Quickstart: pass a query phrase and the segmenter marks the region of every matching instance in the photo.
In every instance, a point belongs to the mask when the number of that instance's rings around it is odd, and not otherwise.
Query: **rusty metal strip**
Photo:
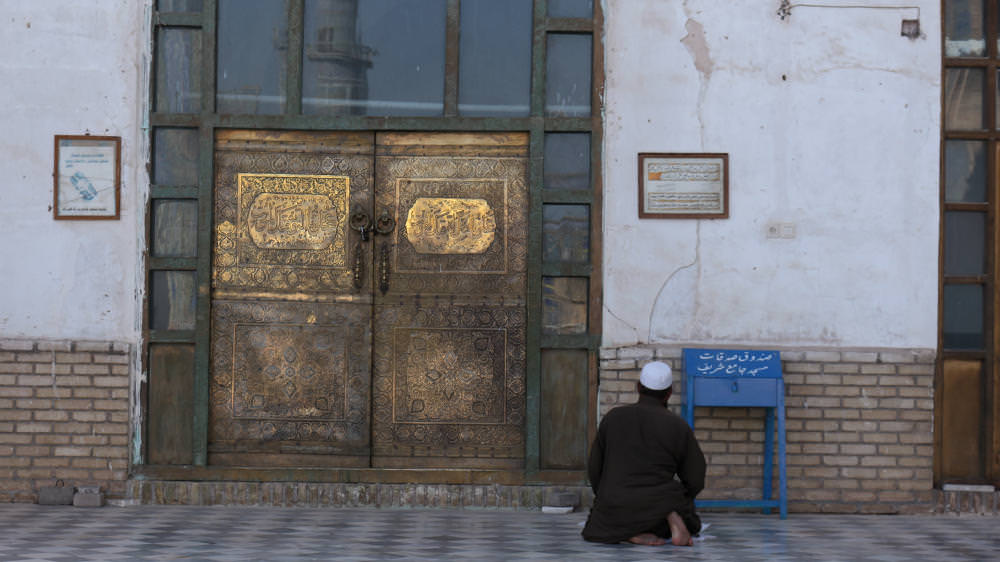
[[[547,0],[535,0],[534,7],[534,22],[532,42],[532,61],[530,107],[530,116],[544,116],[545,88],[546,36],[545,24],[547,17]]]
[[[197,114],[180,114],[158,113],[154,112],[150,114],[150,125],[154,127],[197,127],[201,122],[201,117]]]
[[[215,300],[244,300],[248,299],[259,300],[276,300],[294,302],[329,303],[348,303],[367,304],[371,303],[371,295],[366,295],[299,293],[300,292],[284,293],[261,291],[250,291],[226,289],[214,289],[211,296]]]
[[[541,283],[541,272],[540,268],[542,252],[541,243],[543,221],[541,195],[543,183],[544,127],[532,128],[529,145],[529,205],[527,259],[528,266],[527,277],[528,283],[526,317],[526,359],[525,470],[528,475],[536,474],[540,467],[540,443],[541,369],[541,348],[540,344],[542,316]]]
[[[598,359],[601,342],[603,311],[603,227],[603,115],[602,101],[604,97],[605,76],[604,55],[604,13],[603,2],[594,2],[593,40],[592,44],[593,64],[591,75],[593,84],[591,99],[592,108],[591,151],[591,177],[593,193],[590,209],[590,263],[592,267],[589,286],[590,296],[589,304],[588,333],[591,338],[589,360],[589,386],[591,390],[588,402],[588,446],[596,435],[598,405],[597,390],[599,379]]]
[[[460,23],[460,0],[447,0],[445,62],[444,107],[444,117],[458,116],[459,81],[458,79],[459,69]]]
[[[332,115],[328,116],[310,115],[211,115],[206,117],[217,127],[240,129],[303,130],[371,131],[526,131],[541,118],[461,117],[428,117]]]
[[[285,113],[291,115],[301,114],[302,100],[303,36],[304,32],[304,0],[288,0],[287,44],[286,61],[286,96]]]
[[[197,269],[197,258],[185,257],[151,257],[147,259],[147,267],[149,271],[160,270],[193,270]]]
[[[208,407],[209,399],[210,337],[211,302],[210,297],[213,194],[213,151],[214,129],[204,116],[213,112],[215,105],[215,78],[216,26],[217,0],[203,0],[202,52],[214,55],[202,57],[202,102],[203,120],[199,129],[200,142],[199,169],[198,173],[200,189],[198,216],[198,290],[196,306],[196,339],[192,424],[193,465],[205,465],[207,461]]]
[[[143,465],[133,467],[130,476],[138,480],[265,482],[307,482],[417,484],[425,483],[444,484],[481,484],[516,485],[542,483],[583,484],[587,475],[582,471],[543,471],[530,476],[507,470],[458,469],[394,469],[350,468],[337,469],[325,468],[248,468],[192,467]]]
[[[593,19],[587,18],[547,18],[546,23],[546,27],[548,31],[553,32],[588,33],[592,33],[595,26]]]

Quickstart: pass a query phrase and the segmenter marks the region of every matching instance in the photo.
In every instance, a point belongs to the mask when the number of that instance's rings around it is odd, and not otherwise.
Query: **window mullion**
[[[287,36],[286,69],[286,100],[285,115],[299,115],[302,111],[302,85],[303,51],[302,47],[304,39],[304,0],[289,0],[288,9]]]
[[[214,131],[212,127],[216,98],[216,34],[217,0],[203,0],[203,31],[201,44],[202,84],[202,110],[199,128],[199,161],[198,172],[199,194],[198,200],[197,275],[197,295],[195,317],[195,345],[192,417],[191,425],[192,433],[192,463],[201,467],[207,464],[208,413],[210,356],[209,349],[211,304],[210,300],[211,266],[212,179],[213,175]]]
[[[531,83],[530,116],[544,116],[545,88],[546,32],[546,18],[547,4],[546,0],[535,0],[534,6]]]
[[[459,53],[460,35],[460,0],[448,0],[446,10],[445,68],[444,101],[444,117],[458,116]]]

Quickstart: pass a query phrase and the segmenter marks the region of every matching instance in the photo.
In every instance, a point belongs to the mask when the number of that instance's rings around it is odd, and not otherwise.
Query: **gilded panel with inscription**
[[[485,199],[465,198],[439,198],[421,197],[416,199],[409,209],[404,225],[407,240],[418,254],[482,254],[490,247],[496,235],[497,221],[493,210]]]
[[[376,208],[389,212],[396,221],[396,230],[391,234],[389,291],[396,294],[473,294],[523,298],[525,287],[528,207],[526,135],[510,134],[465,135],[461,134],[400,134],[380,134],[376,152]]]
[[[509,272],[507,224],[507,181],[495,179],[468,179],[447,181],[434,179],[407,178],[397,180],[394,204],[406,219],[399,225],[393,271],[397,274],[434,273],[457,274],[505,274]]]
[[[372,160],[372,135],[368,133],[317,133],[233,130],[219,132],[216,142],[215,177],[215,242],[213,262],[213,288],[228,292],[356,293],[354,274],[357,233],[350,230],[348,216],[356,208],[368,209],[371,204]],[[367,271],[360,279],[368,287]]]
[[[319,288],[333,284],[333,277],[347,273],[347,220],[350,185],[348,177],[237,173],[236,210],[235,222],[227,220],[217,223],[214,279],[217,287],[234,286],[264,289]]]

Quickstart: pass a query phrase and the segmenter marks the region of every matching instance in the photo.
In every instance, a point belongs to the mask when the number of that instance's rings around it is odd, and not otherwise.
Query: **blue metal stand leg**
[[[762,499],[766,501],[771,499],[772,493],[773,468],[774,446],[774,434],[775,408],[766,408],[765,431],[765,444],[764,455],[763,478],[763,490]],[[772,509],[764,507],[763,514],[770,514]]]
[[[778,426],[777,431],[779,467],[779,503],[780,519],[787,519],[787,486],[786,463],[786,426],[784,402],[784,388],[783,381],[779,381],[778,389],[779,391],[779,405],[777,415],[777,422]]]

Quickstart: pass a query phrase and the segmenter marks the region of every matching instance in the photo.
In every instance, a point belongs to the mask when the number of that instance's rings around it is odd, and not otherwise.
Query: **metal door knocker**
[[[372,221],[369,215],[363,211],[357,209],[350,215],[349,224],[352,229],[360,233],[362,241],[368,241],[370,232],[372,231]]]
[[[388,235],[395,229],[395,219],[386,211],[384,211],[378,218],[374,226],[375,232],[381,235]]]

